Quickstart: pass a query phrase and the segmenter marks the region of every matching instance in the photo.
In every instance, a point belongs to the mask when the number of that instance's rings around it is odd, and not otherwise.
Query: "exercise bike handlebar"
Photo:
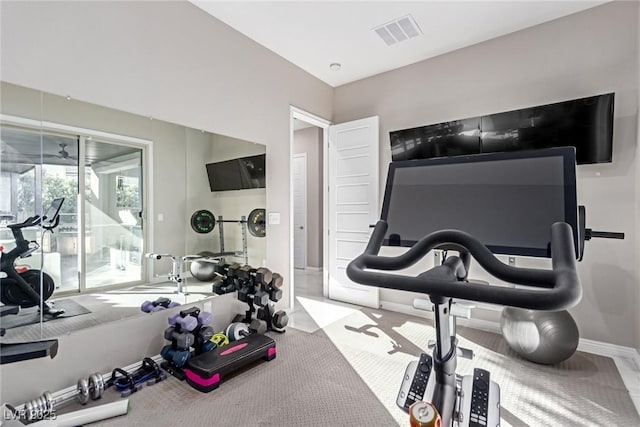
[[[8,228],[22,228],[34,226],[40,224],[41,220],[42,220],[40,216],[41,215],[36,215],[29,217],[24,221],[20,223],[12,224],[7,225]]]
[[[551,242],[552,270],[546,270],[512,267],[497,259],[485,245],[469,234],[458,230],[442,230],[427,235],[402,255],[392,257],[378,256],[387,228],[387,221],[379,220],[375,227],[365,252],[353,260],[347,267],[347,276],[355,282],[365,285],[416,292],[439,296],[538,310],[559,310],[571,307],[578,303],[582,295],[582,290],[576,270],[576,260],[571,227],[565,223],[554,223],[551,229]],[[537,289],[511,288],[457,280],[443,277],[421,275],[417,277],[382,273],[370,270],[383,270],[392,271],[407,268],[426,256],[428,252],[446,244],[453,244],[464,248],[485,270],[498,279],[511,283]]]

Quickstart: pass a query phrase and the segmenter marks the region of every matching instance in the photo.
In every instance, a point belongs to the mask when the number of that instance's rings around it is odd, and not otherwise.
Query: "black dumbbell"
[[[272,304],[268,304],[268,306],[261,308],[257,311],[257,318],[264,321],[267,321],[267,315],[271,315],[271,323],[275,329],[281,329],[285,328],[288,323],[288,316],[286,312],[281,310],[274,313],[275,306]]]
[[[225,279],[237,277],[237,273],[241,266],[239,263],[234,263],[230,264],[219,264],[215,265],[214,270],[216,276]]]
[[[248,327],[250,331],[259,334],[264,334],[267,330],[267,325],[266,321],[258,319],[252,319]]]
[[[288,316],[286,312],[282,310],[278,310],[280,311],[275,312],[273,316],[272,317],[272,324],[275,328],[279,329],[283,329],[287,326],[288,322]]]
[[[270,289],[282,289],[284,284],[284,280],[282,276],[281,275],[277,273],[273,273],[272,276],[272,280],[269,282],[268,287]]]
[[[238,272],[241,267],[242,266],[238,263],[234,263],[229,265],[226,269],[226,274],[227,278],[234,278],[238,277]]]
[[[249,295],[253,295],[255,292],[255,287],[251,285],[247,284],[244,284],[238,291],[238,300],[245,302],[249,302]]]
[[[265,287],[272,281],[272,273],[270,269],[263,267],[256,269],[252,269],[251,266],[245,265],[238,272],[238,276],[241,280],[248,281],[253,281],[257,285]]]
[[[270,300],[274,302],[277,302],[281,300],[283,295],[283,291],[282,289],[278,289],[272,288],[271,290],[270,288],[268,295]]]
[[[269,298],[269,293],[266,292],[262,290],[260,290],[254,295],[252,300],[254,305],[256,305],[262,307],[268,304]]]
[[[225,279],[217,275],[213,281],[212,287],[212,291],[217,294],[220,295],[224,293],[223,289],[225,286]]]

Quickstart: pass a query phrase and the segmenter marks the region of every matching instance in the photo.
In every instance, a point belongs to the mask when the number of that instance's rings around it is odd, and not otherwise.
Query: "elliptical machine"
[[[500,389],[485,369],[475,369],[474,373],[460,378],[456,375],[457,357],[470,353],[458,348],[455,332],[450,329],[452,298],[538,310],[561,310],[577,304],[583,295],[576,269],[578,246],[573,242],[580,241],[575,186],[575,153],[570,148],[529,152],[489,154],[392,163],[389,172],[381,218],[376,224],[365,251],[347,266],[347,277],[360,284],[427,294],[434,306],[436,340],[432,356],[423,353],[418,361],[409,363],[396,403],[411,415],[412,425],[439,425],[436,419],[441,419],[442,427],[495,427],[500,425]],[[460,255],[447,257],[444,262],[416,276],[383,273],[379,271],[396,271],[408,268],[422,259],[433,249],[456,250]],[[494,253],[552,257],[552,270],[522,268],[507,265],[495,257]],[[525,287],[492,286],[485,282],[470,281],[467,277],[472,256],[491,275],[500,280]],[[481,189],[479,184],[490,187],[495,182],[504,194],[492,198],[493,204],[465,203],[465,195],[471,197],[479,193],[488,197],[494,191]],[[535,232],[527,235],[536,244],[526,249],[520,236],[512,241],[520,245],[500,245],[529,224]],[[378,256],[382,245],[411,247],[400,256]],[[523,181],[535,191],[525,196],[521,187],[507,188],[502,182]],[[442,223],[452,224],[464,217],[460,212],[470,216],[467,223],[459,223],[465,230],[440,228]],[[486,239],[497,238],[488,244],[465,231],[474,229]],[[510,221],[513,212],[519,212],[521,223]],[[459,197],[443,198],[454,187]],[[561,217],[550,224],[544,222],[557,213]],[[427,229],[432,221],[436,230],[417,235]],[[547,175],[539,174],[540,166],[547,169]],[[424,171],[413,167],[436,166]],[[528,169],[534,177],[522,178]],[[552,201],[562,206],[555,212]],[[549,175],[561,182],[552,184]],[[552,212],[547,217],[539,212]],[[449,208],[437,210],[447,203]],[[527,214],[534,222],[527,222]],[[501,210],[493,209],[499,203]],[[446,165],[448,169],[437,168]]]
[[[1,252],[0,263],[0,301],[7,306],[15,306],[26,308],[42,305],[42,313],[55,318],[64,313],[64,309],[54,309],[45,302],[53,293],[55,289],[54,280],[46,273],[38,269],[16,268],[15,261],[19,258],[26,258],[41,247],[36,241],[28,241],[24,237],[21,229],[40,225],[43,230],[52,231],[59,225],[59,212],[65,198],[55,198],[43,217],[37,215],[27,218],[23,223],[10,224],[6,226],[12,231],[16,246],[9,253]]]

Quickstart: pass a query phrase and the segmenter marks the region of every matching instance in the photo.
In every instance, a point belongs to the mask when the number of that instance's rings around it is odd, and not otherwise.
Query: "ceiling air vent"
[[[373,29],[383,40],[388,46],[416,37],[422,34],[422,32],[412,16],[407,14],[406,16],[396,19]]]

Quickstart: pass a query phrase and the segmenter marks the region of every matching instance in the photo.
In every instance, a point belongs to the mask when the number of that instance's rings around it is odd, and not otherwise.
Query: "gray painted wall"
[[[267,181],[266,210],[281,213],[281,224],[268,227],[266,260],[270,268],[281,273],[288,284],[290,257],[286,254],[289,247],[289,193],[280,189],[289,187],[289,163],[277,159],[289,159],[289,106],[293,105],[322,117],[331,118],[333,92],[332,88],[187,2],[24,2],[2,1],[0,5],[1,53],[0,74],[3,81],[112,108],[262,144],[267,145]],[[185,181],[173,183],[174,171],[184,167],[186,160],[184,154],[157,155],[153,180],[157,195],[163,205],[156,208],[155,213],[164,213],[163,233],[167,239],[185,234],[185,204],[173,202],[170,195],[177,191],[185,191]],[[77,365],[77,358],[66,357],[50,366],[40,391],[74,383],[85,370]],[[16,402],[26,393],[16,385],[38,362],[27,364],[4,365],[1,370],[2,382],[0,401]],[[147,322],[129,330],[141,340],[127,340],[129,357],[147,352],[150,348],[146,337],[161,336],[163,328]],[[117,348],[112,352],[88,353],[85,361],[93,366],[116,366],[125,362]],[[149,139],[169,138],[175,150],[175,144],[184,144],[184,132],[171,139],[170,130],[153,124]],[[108,325],[92,331],[102,344],[108,339],[121,335],[121,328]],[[65,350],[82,347],[82,337],[62,340]],[[181,237],[175,250],[179,252],[185,247]],[[287,285],[281,302],[289,302]],[[36,387],[30,382],[32,396]]]
[[[322,237],[323,223],[322,184],[323,180],[322,169],[323,162],[322,137],[322,129],[315,127],[302,129],[294,132],[294,137],[293,154],[307,153],[307,266],[319,268],[323,266],[323,241]]]
[[[614,2],[399,69],[336,88],[334,100],[334,122],[338,123],[374,115],[380,116],[381,192],[385,182],[387,165],[390,160],[389,131],[543,104],[608,92],[616,92],[613,163],[579,166],[578,171],[579,202],[587,206],[588,225],[594,229],[626,232],[624,241],[600,239],[587,242],[585,258],[578,266],[584,290],[583,300],[571,312],[576,319],[583,338],[632,347],[640,347],[637,306],[640,282],[636,255],[638,238],[636,200],[637,191],[638,99],[638,2]],[[382,289],[381,300],[410,305],[414,295]],[[476,310],[477,317],[498,321],[498,311]],[[536,261],[520,259],[519,265],[541,265]],[[472,276],[483,277],[483,272],[474,266]]]

